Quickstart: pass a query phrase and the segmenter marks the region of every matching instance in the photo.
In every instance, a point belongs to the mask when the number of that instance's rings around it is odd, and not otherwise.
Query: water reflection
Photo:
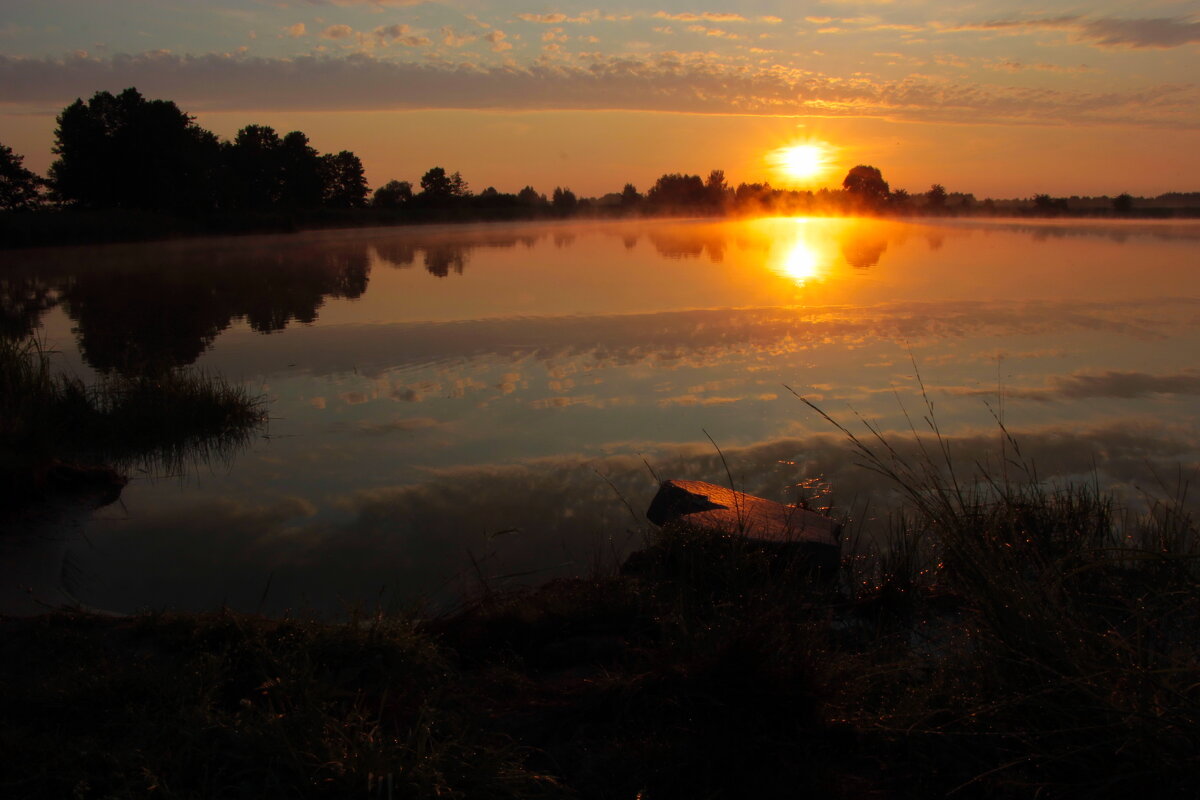
[[[578,232],[561,226],[377,231],[355,235],[316,235],[203,242],[12,252],[0,254],[0,336],[27,337],[51,309],[61,306],[73,323],[82,356],[94,369],[132,374],[154,373],[195,362],[231,324],[242,319],[259,334],[280,331],[293,324],[313,324],[329,298],[356,299],[367,294],[372,264],[403,270],[421,262],[429,275],[440,278],[465,275],[475,251],[532,250],[545,242],[577,259],[584,254],[578,235],[618,240],[628,258],[640,255],[639,242],[647,241],[660,258],[672,260],[703,259],[720,266],[736,253],[736,271],[758,262],[800,288],[825,277],[839,263],[864,271],[876,268],[913,235],[913,225],[847,220],[777,219],[734,223],[713,222],[599,226]],[[1043,225],[1000,223],[975,228],[952,222],[923,232],[931,251],[941,247],[946,237],[1014,231],[1034,239],[1099,236],[1124,243],[1142,237],[1195,241],[1195,225],[1131,225],[1114,232],[1084,223]]]
[[[314,504],[296,495],[229,499],[145,512],[119,526],[80,557],[85,573],[105,576],[86,587],[91,601],[112,608],[138,607],[149,597],[171,596],[180,607],[203,609],[221,604],[282,614],[299,603],[326,612],[373,605],[408,605],[415,596],[445,602],[482,577],[493,587],[612,569],[632,550],[642,546],[649,526],[626,508],[645,510],[657,487],[643,460],[675,478],[727,483],[727,461],[740,489],[788,503],[808,495],[797,488],[817,481],[829,493],[825,499],[864,531],[865,516],[883,515],[893,500],[892,489],[856,465],[854,454],[838,436],[820,435],[774,439],[724,450],[724,460],[706,443],[643,442],[638,455],[568,456],[499,465],[474,465],[441,470],[419,483],[349,490],[333,502],[346,512],[337,520],[323,518]],[[1085,479],[1124,489],[1131,500],[1159,474],[1171,474],[1174,464],[1200,454],[1200,438],[1161,426],[1078,428],[1062,426],[1022,435],[1024,457],[1035,460],[1045,481]],[[1001,475],[995,434],[981,433],[949,437],[946,445],[965,477],[979,463]],[[919,458],[919,447],[910,437],[891,440],[901,458]]]
[[[940,220],[932,224],[803,219],[758,219],[399,228],[122,247],[0,254],[0,324],[5,335],[21,335],[39,326],[98,370],[151,372],[189,363],[263,387],[272,397],[270,441],[257,441],[234,465],[178,487],[134,479],[91,555],[79,554],[94,581],[85,598],[95,605],[124,609],[147,603],[254,607],[270,580],[269,610],[305,603],[336,608],[339,598],[370,598],[385,583],[398,593],[433,590],[466,562],[465,551],[486,555],[489,574],[585,566],[600,546],[617,553],[635,525],[602,472],[637,509],[654,489],[642,455],[667,477],[727,480],[702,431],[710,431],[734,461],[735,479],[749,491],[786,500],[786,486],[823,475],[845,497],[887,498],[804,413],[785,385],[837,411],[849,407],[885,430],[906,430],[902,402],[920,408],[914,358],[947,433],[969,453],[995,441],[988,401],[1042,458],[1043,475],[1074,475],[1099,460],[1107,481],[1141,480],[1141,467],[1196,460],[1200,378],[1190,356],[1200,345],[1200,280],[1194,268],[1200,225],[1122,225],[1119,245],[1101,225],[1052,223],[1053,235],[1030,223]],[[487,535],[509,527],[522,532],[490,540]]]

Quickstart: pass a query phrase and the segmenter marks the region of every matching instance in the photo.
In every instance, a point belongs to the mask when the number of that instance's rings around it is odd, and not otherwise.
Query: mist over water
[[[453,596],[472,580],[534,580],[610,567],[644,539],[643,512],[661,477],[728,481],[707,434],[720,444],[739,489],[791,501],[799,484],[828,488],[828,501],[867,526],[896,500],[891,490],[853,462],[841,437],[791,393],[800,393],[853,429],[861,416],[899,441],[927,414],[920,383],[966,472],[977,462],[1003,470],[999,417],[1046,480],[1090,479],[1138,495],[1199,461],[1200,341],[1199,223],[944,221],[923,223],[837,219],[762,219],[427,227],[13,252],[0,255],[0,334],[41,336],[66,371],[149,375],[189,364],[246,384],[271,398],[269,433],[226,463],[199,465],[182,475],[133,474],[121,505],[101,512],[69,552],[75,594],[91,606],[127,611],[145,607],[335,610]]]

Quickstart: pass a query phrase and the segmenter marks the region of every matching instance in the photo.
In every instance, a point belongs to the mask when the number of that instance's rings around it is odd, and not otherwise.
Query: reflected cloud
[[[543,363],[560,379],[582,369],[638,364],[714,364],[734,356],[754,355],[777,356],[822,346],[856,346],[867,341],[888,341],[915,347],[927,342],[977,337],[1005,338],[1062,335],[1074,332],[1102,332],[1141,341],[1163,340],[1188,328],[1200,307],[1200,299],[1183,298],[1151,303],[944,302],[884,304],[867,308],[809,308],[723,309],[601,316],[510,318],[440,323],[406,323],[297,329],[287,338],[251,339],[235,335],[212,359],[216,365],[227,359],[240,370],[272,374],[280,364],[296,364],[298,369],[315,375],[336,374],[347,370],[344,353],[353,350],[358,373],[376,378],[388,371],[482,358],[499,358],[516,363],[529,357]]]
[[[1004,397],[1048,402],[1054,400],[1073,400],[1099,398],[1133,399],[1156,395],[1200,395],[1200,370],[1187,370],[1177,373],[1155,375],[1141,372],[1111,370],[1100,373],[1077,372],[1067,376],[1050,377],[1045,387],[1033,388],[1005,387]],[[954,394],[994,396],[995,390],[971,390],[955,388],[947,390]]]
[[[853,449],[838,435],[818,434],[724,447],[719,455],[709,443],[613,442],[603,448],[618,454],[589,458],[571,455],[504,465],[465,466],[432,471],[422,483],[352,492],[332,498],[324,511],[296,496],[256,502],[228,500],[107,521],[90,550],[77,554],[83,574],[105,574],[81,588],[82,600],[96,606],[124,610],[148,606],[210,608],[225,602],[235,608],[280,613],[294,607],[326,611],[410,602],[419,597],[450,601],[481,574],[493,586],[511,581],[540,582],[556,575],[589,574],[594,568],[609,569],[644,543],[649,526],[642,516],[658,486],[643,462],[644,457],[661,477],[727,483],[726,461],[738,489],[786,503],[811,496],[814,482],[830,493],[814,500],[848,516],[869,537],[878,534],[898,500],[897,489],[858,464]],[[1136,503],[1140,489],[1158,486],[1158,476],[1196,469],[1200,454],[1200,435],[1192,428],[1123,420],[1095,428],[1048,427],[1014,431],[1024,458],[1035,464],[1042,482],[1094,481]],[[947,448],[967,481],[977,465],[1004,474],[997,430],[947,437]],[[898,457],[918,460],[921,447],[906,434],[886,433]]]

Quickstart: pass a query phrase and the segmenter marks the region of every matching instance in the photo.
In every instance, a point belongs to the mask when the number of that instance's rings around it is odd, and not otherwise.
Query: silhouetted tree
[[[708,203],[714,206],[719,206],[724,203],[726,194],[728,190],[724,170],[714,169],[709,174],[705,183],[705,187]]]
[[[386,208],[396,208],[410,201],[413,195],[411,183],[406,181],[392,180],[377,189],[374,193],[372,203],[375,207]]]
[[[890,193],[889,199],[889,203],[895,207],[903,209],[908,207],[911,201],[911,197],[908,191],[904,189],[896,189]]]
[[[451,179],[442,167],[433,167],[424,174],[420,180],[421,192],[422,199],[428,201],[442,202],[450,200],[455,196]]]
[[[1068,209],[1067,199],[1063,198],[1056,199],[1047,194],[1038,194],[1033,197],[1034,208],[1040,213],[1054,213]]]
[[[316,150],[310,146],[307,136],[299,131],[291,131],[283,137],[278,153],[280,176],[280,194],[279,199],[282,205],[294,208],[314,208],[321,205],[325,198],[325,179],[321,158]]]
[[[460,172],[456,171],[450,176],[450,187],[452,195],[457,198],[466,198],[470,196],[470,192],[468,184],[463,178]]]
[[[707,197],[703,180],[697,175],[687,175],[674,173],[661,176],[647,194],[647,202],[653,205],[661,207],[682,207],[703,205]]]
[[[0,210],[8,211],[29,209],[36,205],[40,198],[40,188],[44,182],[41,178],[23,166],[23,156],[17,154],[9,147],[0,144]]]
[[[565,189],[557,186],[553,191],[551,203],[552,207],[556,213],[562,216],[566,216],[572,213],[576,210],[578,204],[578,200],[576,196],[569,188]]]
[[[1127,213],[1132,210],[1133,202],[1133,197],[1127,193],[1122,193],[1113,199],[1112,204],[1114,210],[1119,213]]]
[[[328,154],[321,156],[322,173],[324,186],[323,201],[326,206],[338,208],[357,208],[365,205],[368,189],[362,164],[359,158],[351,152],[343,150],[336,154]]]
[[[272,208],[280,202],[283,190],[282,160],[283,142],[271,126],[249,125],[239,130],[232,144],[226,147],[226,160],[229,166],[231,205],[236,208],[258,210]]]
[[[940,184],[933,184],[925,195],[927,207],[934,210],[940,210],[945,207],[947,198],[947,190]]]
[[[620,206],[627,209],[635,207],[641,203],[643,198],[634,185],[630,183],[626,183],[620,195]]]
[[[889,196],[889,185],[883,178],[879,169],[868,165],[858,165],[850,169],[842,184],[845,191],[864,204],[873,206],[879,204]]]
[[[131,208],[165,210],[200,210],[213,204],[214,175],[219,157],[217,136],[195,125],[194,120],[170,101],[146,99],[132,87],[115,96],[108,92],[98,92],[86,103],[79,98],[58,116],[54,152],[58,157],[50,169],[50,180],[55,196],[63,202],[90,208]]]
[[[534,208],[547,205],[546,198],[538,193],[532,186],[526,186],[518,192],[516,196],[519,204]]]

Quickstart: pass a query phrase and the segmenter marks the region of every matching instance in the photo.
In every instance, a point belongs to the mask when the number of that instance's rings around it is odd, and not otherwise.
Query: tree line
[[[0,211],[18,211],[45,207],[93,210],[116,209],[161,212],[187,217],[221,214],[246,216],[374,208],[369,221],[518,218],[580,215],[877,213],[930,214],[1009,211],[1054,214],[1068,210],[1067,200],[1039,194],[1027,201],[976,201],[972,194],[948,192],[940,183],[919,194],[891,188],[877,167],[861,164],[850,169],[839,188],[808,191],[777,189],[766,183],[728,184],[723,170],[714,169],[706,176],[665,173],[643,194],[633,184],[596,198],[579,198],[569,187],[555,187],[548,197],[528,185],[515,193],[503,193],[490,186],[475,194],[461,174],[436,166],[425,172],[417,184],[393,179],[369,193],[361,160],[351,151],[320,154],[301,130],[280,135],[268,125],[246,125],[230,142],[201,127],[172,101],[146,99],[133,87],[115,95],[103,90],[87,101],[78,98],[58,115],[53,152],[56,157],[45,179],[24,168],[22,157],[0,143]],[[1136,199],[1123,193],[1105,204],[1118,213],[1131,212]],[[1074,210],[1097,207],[1071,198]]]
[[[146,99],[133,87],[116,95],[102,90],[86,102],[79,98],[58,115],[53,152],[56,157],[45,179],[24,168],[22,158],[0,144],[1,207],[8,210],[27,209],[43,203],[78,209],[120,209],[170,212],[187,215],[214,212],[262,211],[360,207],[365,205],[368,189],[361,161],[350,151],[320,154],[301,130],[281,135],[267,125],[247,125],[230,142],[199,126],[172,101]]]

